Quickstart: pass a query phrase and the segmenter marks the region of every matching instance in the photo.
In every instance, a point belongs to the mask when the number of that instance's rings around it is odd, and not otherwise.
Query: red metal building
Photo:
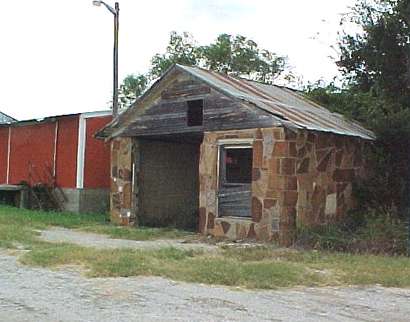
[[[86,113],[48,117],[40,120],[32,120],[16,122],[9,124],[0,124],[0,185],[19,185],[24,182],[30,186],[42,184],[54,187],[64,194],[63,208],[70,211],[83,212],[91,212],[104,211],[108,210],[110,179],[110,146],[103,141],[94,138],[94,133],[112,120],[111,111],[99,111]]]

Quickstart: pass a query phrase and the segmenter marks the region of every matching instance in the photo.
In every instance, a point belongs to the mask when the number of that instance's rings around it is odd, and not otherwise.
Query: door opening
[[[219,176],[218,199],[218,216],[245,217],[251,217],[251,194],[253,149],[250,144],[242,145],[224,145],[220,146],[219,157]]]

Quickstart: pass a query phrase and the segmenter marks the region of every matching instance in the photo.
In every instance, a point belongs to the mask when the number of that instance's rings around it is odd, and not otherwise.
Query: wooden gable
[[[184,72],[178,71],[172,75],[167,75],[166,79],[160,80],[149,97],[133,107],[134,111],[127,111],[116,127],[121,129],[119,135],[124,136],[136,136],[163,135],[181,133],[201,133],[207,131],[254,128],[259,127],[270,127],[274,125],[278,125],[276,119],[270,114],[249,104],[223,94],[203,82]],[[188,102],[202,100],[203,113],[202,125],[190,126],[188,118]]]

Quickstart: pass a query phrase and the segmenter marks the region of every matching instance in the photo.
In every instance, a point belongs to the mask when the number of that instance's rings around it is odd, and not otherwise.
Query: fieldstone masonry
[[[335,222],[341,219],[346,212],[355,206],[352,194],[352,183],[357,178],[365,176],[365,166],[363,158],[366,141],[356,138],[332,134],[308,132],[300,132],[294,140],[290,140],[290,144],[296,144],[297,156],[295,174],[298,184],[297,217],[299,223],[308,226],[315,226]]]
[[[262,241],[276,240],[282,245],[291,245],[295,238],[297,225],[315,226],[336,222],[354,206],[352,195],[352,184],[355,178],[364,175],[363,150],[365,146],[364,140],[347,136],[303,130],[291,130],[279,127],[227,131],[205,132],[200,152],[199,173],[200,190],[199,201],[199,232],[232,239],[254,239]],[[253,140],[252,210],[249,218],[227,217],[218,217],[217,191],[218,187],[218,141],[227,139],[249,139]],[[119,138],[112,141],[111,216],[114,221],[123,225],[132,225],[136,223],[137,203],[133,198],[132,177],[133,157],[138,160],[138,151],[130,138]],[[138,178],[138,168],[135,162],[135,178]],[[138,182],[135,182],[134,191],[138,190]]]
[[[290,158],[289,145],[285,137],[285,132],[283,128],[266,128],[257,129],[206,133],[201,147],[200,170],[200,231],[211,234],[215,236],[226,237],[233,239],[254,239],[268,241],[278,238],[282,243],[290,244],[286,239],[292,240],[295,229],[293,228],[295,213],[291,211],[292,202],[297,202],[297,183],[291,176],[294,160]],[[224,139],[253,139],[252,203],[252,211],[250,218],[238,218],[216,217],[217,211],[217,168],[218,140]]]
[[[111,143],[111,189],[110,204],[111,218],[115,223],[123,225],[134,225],[136,221],[136,210],[133,206],[132,179],[132,148],[133,146],[131,138],[116,138]]]
[[[364,175],[362,155],[365,141],[346,136],[308,131],[294,131],[283,128],[264,128],[250,130],[215,132],[206,132],[201,148],[200,169],[200,189],[199,230],[204,233],[236,239],[254,238],[263,241],[277,240],[281,245],[290,245],[294,241],[297,225],[315,226],[335,222],[354,206],[352,195],[352,183],[355,177]],[[217,217],[217,167],[218,141],[223,139],[253,139],[252,213],[250,219]]]

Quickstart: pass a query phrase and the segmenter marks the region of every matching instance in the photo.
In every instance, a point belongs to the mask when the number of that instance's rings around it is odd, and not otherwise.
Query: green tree
[[[354,33],[342,32],[339,45],[341,56],[337,64],[344,76],[345,84],[341,89],[331,84],[325,87],[315,85],[307,87],[307,94],[312,98],[336,111],[362,122],[375,132],[378,138],[370,157],[375,170],[374,175],[362,186],[365,198],[369,205],[393,213],[395,209],[402,210],[409,205],[410,187],[410,44],[410,0],[358,0],[351,13],[342,20],[342,26],[350,30],[359,30]]]
[[[272,83],[274,79],[286,70],[287,66],[287,59],[268,50],[259,48],[255,42],[240,35],[234,36],[226,34],[220,34],[214,42],[205,46],[199,46],[191,35],[186,32],[180,34],[172,32],[165,53],[154,55],[151,61],[151,65],[149,71],[145,74],[130,75],[126,77],[124,81],[120,87],[121,107],[126,107],[139,96],[145,90],[149,83],[159,77],[171,66],[176,63],[186,65],[201,67],[236,76],[238,76],[267,83]]]
[[[338,64],[345,76],[351,80],[353,85],[365,92],[370,92],[385,99],[391,99],[397,109],[402,105],[408,106],[410,99],[410,0],[359,0],[349,17],[351,21],[359,26],[363,31],[352,35],[344,34],[340,42],[341,58]]]
[[[176,63],[186,65],[198,65],[199,61],[198,48],[193,38],[190,34],[186,32],[179,34],[175,32],[171,32],[169,43],[164,54],[156,54],[151,60],[151,67],[149,72],[149,76],[151,79],[160,77],[169,67]]]
[[[126,76],[119,88],[119,103],[121,107],[126,107],[130,105],[134,101],[136,97],[140,96],[145,90],[148,83],[148,77],[143,74],[133,74]]]
[[[272,83],[274,79],[284,71],[286,67],[286,58],[279,56],[268,50],[259,48],[257,44],[252,40],[240,35],[234,37],[228,34],[222,34],[217,37],[215,42],[207,46],[199,47],[199,54],[203,62],[204,67],[220,72],[230,74],[268,83]]]

